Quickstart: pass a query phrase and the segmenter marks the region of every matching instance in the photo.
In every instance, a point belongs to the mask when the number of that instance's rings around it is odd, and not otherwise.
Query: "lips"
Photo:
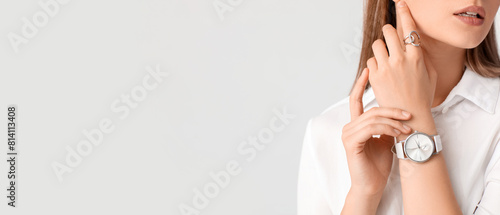
[[[465,8],[464,8],[455,12],[454,15],[462,16],[467,17],[482,19],[484,19],[485,15],[486,15],[485,12],[484,8],[480,6],[470,6]]]

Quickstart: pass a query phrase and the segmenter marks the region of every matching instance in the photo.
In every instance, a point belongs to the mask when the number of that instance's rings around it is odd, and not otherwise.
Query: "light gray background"
[[[7,36],[10,32],[21,34],[23,16],[29,19],[42,10],[38,3],[47,1],[2,1],[0,5],[0,117],[1,136],[6,137],[6,106],[13,103],[19,106],[18,208],[13,209],[6,207],[7,162],[0,162],[0,184],[2,197],[0,214],[181,214],[178,206],[184,203],[192,206],[193,189],[201,189],[212,180],[209,173],[223,170],[229,161],[234,160],[241,165],[241,173],[231,178],[230,184],[214,197],[200,214],[277,215],[296,214],[296,185],[301,146],[307,120],[347,95],[356,71],[361,39],[362,1],[290,0],[217,0],[231,7],[232,11],[224,13],[224,19],[220,18],[213,5],[216,0],[106,0],[73,0],[63,6],[27,44],[21,44],[17,53],[13,49]],[[81,131],[95,128],[102,118],[111,118],[116,127],[71,173],[64,175],[64,181],[59,182],[51,166],[53,162],[64,162],[67,146],[74,148],[84,137]],[[109,109],[112,102],[138,85],[147,74],[145,67],[158,65],[170,75],[158,88],[148,93],[147,98],[122,121]],[[240,143],[269,127],[269,121],[275,116],[273,109],[284,109],[296,116],[250,163],[237,149]],[[1,139],[0,156],[6,157],[6,138]]]

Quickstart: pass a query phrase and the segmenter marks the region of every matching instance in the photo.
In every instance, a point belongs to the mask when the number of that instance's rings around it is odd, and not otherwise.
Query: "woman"
[[[349,97],[335,104],[308,122],[301,159],[298,190],[298,215],[358,214],[474,214],[478,215],[500,214],[500,146],[496,147],[500,141],[500,62],[495,38],[493,20],[500,4],[500,0],[399,0],[367,0],[364,21],[364,37],[357,77]]]

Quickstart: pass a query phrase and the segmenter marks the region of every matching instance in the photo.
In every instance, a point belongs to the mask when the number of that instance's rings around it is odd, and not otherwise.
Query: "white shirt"
[[[467,67],[460,81],[452,90],[442,104],[431,109],[438,133],[441,137],[443,148],[441,152],[444,156],[455,195],[463,214],[487,215],[500,214],[500,147],[496,147],[500,141],[500,107],[499,102],[500,78],[485,78],[472,71]],[[298,182],[298,215],[332,215],[340,214],[350,187],[350,176],[344,147],[342,143],[341,136],[343,126],[350,122],[349,98],[347,97],[328,108],[318,116],[311,118],[308,122],[302,150]],[[382,215],[390,215],[403,214],[402,196],[398,162],[398,158],[394,154],[392,170],[376,213]],[[370,88],[365,91],[363,98],[365,111],[378,105],[373,92]]]

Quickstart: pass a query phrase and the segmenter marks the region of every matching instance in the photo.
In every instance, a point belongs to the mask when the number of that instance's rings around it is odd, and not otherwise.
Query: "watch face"
[[[432,140],[428,135],[421,133],[415,133],[411,135],[410,135],[407,140],[404,146],[405,148],[405,152],[407,157],[414,161],[419,162],[423,162],[429,159],[432,155],[434,151],[434,144]]]

